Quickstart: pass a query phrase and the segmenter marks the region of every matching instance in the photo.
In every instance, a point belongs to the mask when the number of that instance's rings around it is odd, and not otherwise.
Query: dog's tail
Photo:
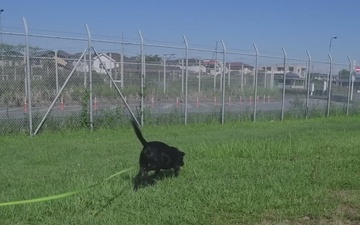
[[[136,135],[144,147],[147,143],[147,142],[143,136],[140,129],[139,128],[137,122],[133,119],[132,118],[131,123],[132,125]]]

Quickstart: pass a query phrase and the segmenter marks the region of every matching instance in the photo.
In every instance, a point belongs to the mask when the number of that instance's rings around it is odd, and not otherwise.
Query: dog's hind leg
[[[174,170],[174,174],[176,178],[178,176],[180,171],[180,167],[175,167]]]
[[[141,167],[139,173],[141,178],[143,178],[147,177],[148,173],[147,175],[148,170],[147,172],[146,168]]]
[[[134,181],[134,190],[137,190],[140,186],[148,184],[147,183],[148,174],[146,168],[140,167],[138,174],[135,176]]]
[[[155,177],[159,175],[160,171],[160,169],[156,169],[155,172],[154,177],[155,175]]]
[[[145,178],[146,176],[147,178],[147,172],[146,168],[141,167],[139,170],[138,174],[136,176],[139,180],[140,178],[140,180]]]
[[[134,180],[133,185],[134,183],[134,188],[135,192],[143,183],[144,178],[143,180],[144,173],[143,175],[143,170],[141,167],[137,175],[135,176],[133,182]]]

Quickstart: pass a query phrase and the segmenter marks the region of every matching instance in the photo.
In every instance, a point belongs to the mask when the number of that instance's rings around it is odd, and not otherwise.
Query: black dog
[[[174,147],[168,145],[162,142],[156,141],[147,142],[144,138],[136,122],[133,119],[131,122],[135,132],[138,138],[142,144],[143,148],[140,154],[139,165],[140,163],[140,169],[138,175],[138,177],[144,178],[145,174],[146,176],[149,171],[155,170],[155,176],[158,175],[161,169],[174,169],[175,176],[178,176],[180,169],[180,167],[184,165],[183,158],[185,153],[181,151]]]

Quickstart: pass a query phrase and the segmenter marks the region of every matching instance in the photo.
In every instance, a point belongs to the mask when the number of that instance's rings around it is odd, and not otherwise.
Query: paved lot
[[[158,114],[164,114],[173,112],[177,109],[182,111],[184,108],[184,103],[174,103],[170,102],[160,103],[156,102],[152,104],[147,103],[145,106],[149,109],[151,113]],[[205,113],[218,112],[221,107],[221,103],[205,102],[188,102],[188,113]],[[22,107],[7,108],[9,109],[4,108],[0,109],[0,119],[19,119],[28,117],[28,109],[27,111]],[[65,105],[62,110],[58,104],[49,112],[52,117],[60,117],[68,115],[72,113],[77,113],[81,111],[81,105],[70,105],[72,106]],[[225,111],[235,112],[252,111],[254,106],[253,103],[245,102],[240,103],[230,102],[225,102]],[[257,101],[257,110],[268,111],[281,110],[281,102],[267,102]],[[114,109],[118,107],[126,108],[120,101],[118,105],[114,105],[98,104],[94,114],[95,114],[105,109]],[[311,107],[326,107],[326,99],[311,99],[310,104]],[[36,107],[32,108],[32,113],[44,116],[48,108],[44,106],[45,107]],[[285,110],[289,109],[291,106],[291,99],[287,99],[284,106]],[[130,108],[135,112],[139,106],[138,104],[129,104]],[[345,103],[332,102],[331,104],[342,105]],[[129,111],[125,110],[126,114]]]

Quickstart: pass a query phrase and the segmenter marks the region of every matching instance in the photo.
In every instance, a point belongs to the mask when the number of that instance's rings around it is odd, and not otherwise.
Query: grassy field
[[[0,224],[50,224],[87,224],[215,224],[219,225],[240,224],[360,224],[360,118],[350,117],[299,121],[220,124],[198,124],[185,127],[181,125],[173,126],[143,127],[143,133],[147,140],[161,140],[178,147],[186,152],[185,165],[176,179],[163,174],[154,185],[141,188],[137,191],[133,190],[132,178],[136,175],[138,158],[141,147],[131,128],[97,130],[93,132],[81,131],[54,133],[43,133],[33,138],[19,135],[0,137],[0,203],[4,202],[35,198],[58,194],[83,188],[93,184],[125,168],[134,167],[132,171],[115,177],[79,194],[58,200],[20,205],[0,207]]]

